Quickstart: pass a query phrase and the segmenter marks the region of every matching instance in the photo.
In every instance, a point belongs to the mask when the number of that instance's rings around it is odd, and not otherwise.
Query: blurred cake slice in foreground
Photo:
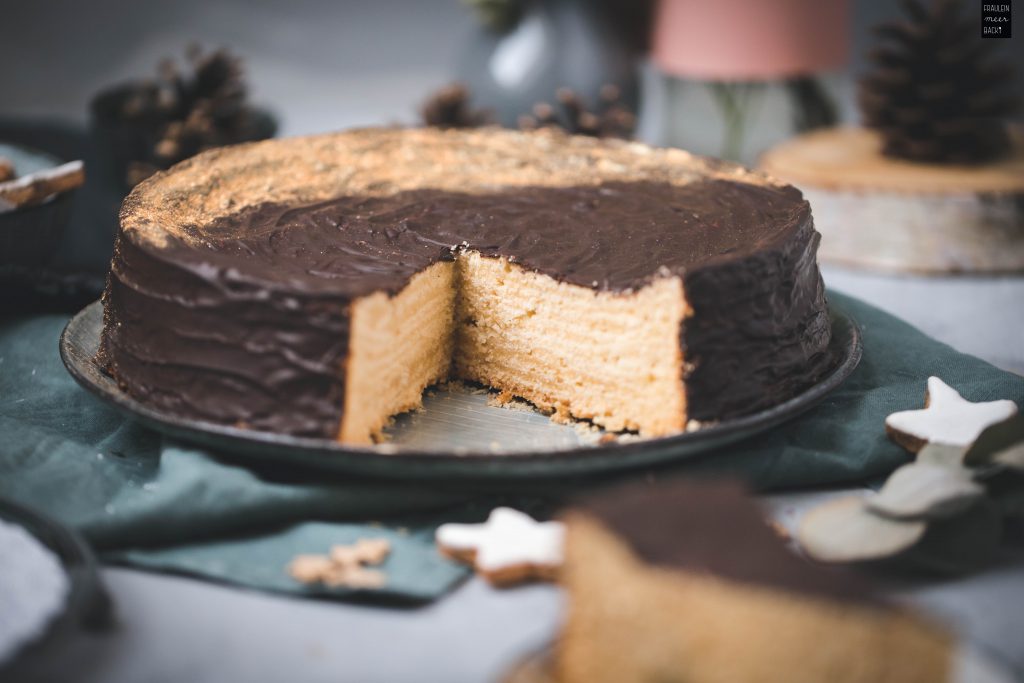
[[[875,596],[855,575],[811,564],[792,553],[765,520],[757,504],[732,483],[699,484],[680,482],[657,487],[633,486],[589,499],[567,513],[566,561],[562,577],[570,602],[567,620],[555,651],[557,679],[563,683],[641,682],[722,683],[739,681],[904,683],[948,681],[953,640],[939,628]]]

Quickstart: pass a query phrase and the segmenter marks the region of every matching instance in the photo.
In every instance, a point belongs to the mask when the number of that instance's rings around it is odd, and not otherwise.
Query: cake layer
[[[394,297],[381,292],[360,299],[353,305],[345,388],[346,396],[360,397],[358,401],[350,401],[342,416],[339,437],[342,442],[368,444],[378,435],[392,415],[421,407],[423,389],[448,377],[453,355],[453,319],[455,291],[455,263],[439,261],[413,276],[405,287]]]
[[[611,430],[629,429],[655,435],[683,430],[686,413],[679,334],[686,307],[679,278],[662,278],[630,294],[603,292],[561,282],[498,259],[470,253],[459,256],[459,289],[454,374],[525,398],[541,408],[587,420]]]
[[[470,259],[482,281],[459,278],[470,266],[455,266],[456,288],[495,288],[506,266],[514,266],[520,298],[539,297],[551,314],[520,321],[497,334],[460,325],[454,365],[467,375],[607,425],[662,434],[681,429],[688,418],[715,421],[785,401],[828,369],[829,327],[821,280],[814,259],[818,237],[800,192],[740,168],[637,144],[592,141],[544,132],[365,130],[311,138],[265,142],[205,153],[141,184],[126,200],[108,288],[101,360],[129,393],[181,415],[297,434],[334,436],[371,377],[388,385],[409,380],[412,394],[433,377],[445,351],[446,300],[408,294],[415,306],[401,303],[411,282],[437,265]],[[414,404],[396,391],[349,422],[374,426],[373,409]],[[357,344],[359,310],[369,310],[358,329],[370,331],[372,318],[394,316],[388,332],[367,332],[370,344]],[[498,296],[480,312],[501,319],[524,302]],[[417,314],[423,305],[442,317],[434,328]],[[437,342],[437,354],[418,349],[430,338]],[[425,329],[409,336],[402,325]],[[343,426],[343,440],[356,438]]]

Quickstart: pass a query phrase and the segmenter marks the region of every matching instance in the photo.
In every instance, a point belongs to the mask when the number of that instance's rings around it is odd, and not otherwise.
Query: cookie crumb
[[[374,538],[372,539],[359,539],[355,547],[359,560],[362,564],[377,565],[382,563],[388,556],[391,550],[390,542],[382,538]]]
[[[322,584],[331,587],[345,587],[355,589],[377,589],[383,587],[386,583],[386,575],[379,570],[367,569],[359,565],[342,568],[336,566],[322,577]]]
[[[387,558],[391,550],[390,541],[382,538],[361,538],[353,545],[334,545],[328,555],[318,555],[306,554],[296,556],[288,566],[288,573],[299,582],[306,584],[321,584],[332,588],[345,587],[356,589],[380,588],[386,584],[386,576],[384,572],[367,568],[367,565],[379,565]]]
[[[299,555],[294,558],[289,565],[288,572],[293,578],[302,583],[314,583],[320,581],[323,576],[330,571],[333,566],[331,559],[325,556],[317,555]]]
[[[345,567],[350,567],[360,565],[359,555],[355,546],[348,546],[336,545],[331,548],[328,558],[332,566]]]

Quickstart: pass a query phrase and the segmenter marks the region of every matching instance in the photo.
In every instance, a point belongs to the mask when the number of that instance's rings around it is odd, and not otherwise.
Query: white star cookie
[[[1005,400],[977,403],[968,401],[937,377],[929,377],[924,409],[904,411],[891,414],[886,420],[886,431],[894,441],[914,453],[920,451],[928,442],[955,446],[969,447],[988,426],[1002,421],[1016,414],[1019,409],[1013,401]]]
[[[565,529],[561,522],[539,522],[527,515],[511,508],[499,507],[491,512],[485,524],[444,524],[437,529],[435,540],[442,553],[457,560],[472,564],[477,572],[494,585],[507,585],[533,579],[552,580],[562,563]]]

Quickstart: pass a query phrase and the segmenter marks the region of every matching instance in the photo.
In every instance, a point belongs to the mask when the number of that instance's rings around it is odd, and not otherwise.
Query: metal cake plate
[[[428,390],[423,410],[399,416],[388,430],[389,440],[380,446],[349,447],[330,440],[257,431],[180,417],[143,404],[126,394],[95,362],[102,324],[102,304],[95,301],[71,319],[60,338],[60,352],[65,366],[81,386],[143,424],[164,434],[252,462],[324,471],[386,477],[494,478],[541,477],[594,474],[675,461],[713,450],[778,425],[813,407],[847,378],[861,360],[862,346],[859,328],[849,316],[834,307],[831,312],[832,334],[831,350],[837,362],[825,377],[795,398],[765,410],[668,437],[645,439],[629,436],[600,444],[599,435],[572,425],[561,425],[534,411],[493,406],[486,391]]]

